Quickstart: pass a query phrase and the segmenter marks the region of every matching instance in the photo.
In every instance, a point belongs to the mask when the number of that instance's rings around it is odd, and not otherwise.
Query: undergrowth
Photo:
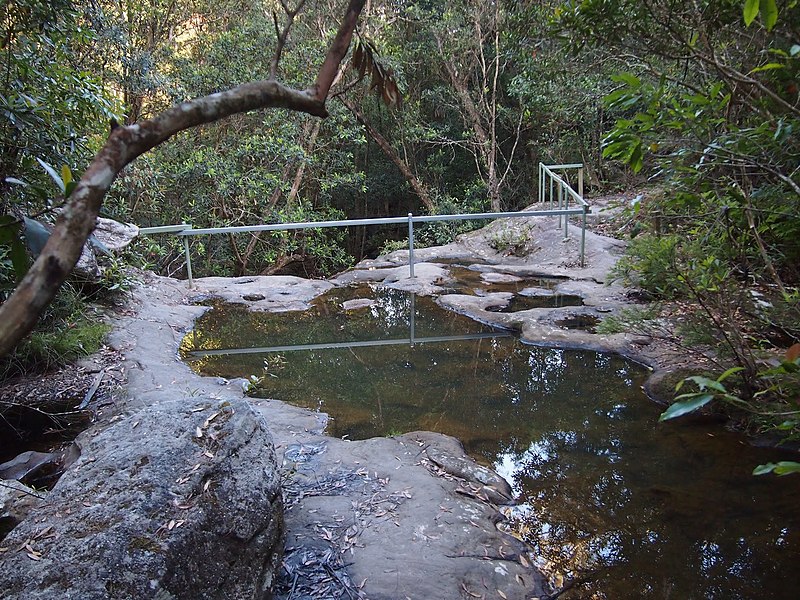
[[[83,356],[87,356],[98,351],[111,327],[99,319],[97,309],[87,304],[80,294],[72,285],[66,284],[61,289],[31,334],[17,346],[9,356],[0,359],[0,382],[14,376],[24,374],[28,375],[46,371],[63,366]]]

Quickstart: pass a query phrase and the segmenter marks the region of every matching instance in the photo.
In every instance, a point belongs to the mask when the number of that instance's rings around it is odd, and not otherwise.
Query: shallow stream
[[[425,429],[459,437],[470,455],[494,468],[512,484],[522,503],[510,512],[510,529],[533,545],[541,567],[556,585],[574,583],[560,598],[797,598],[796,566],[800,563],[800,477],[755,477],[750,474],[756,464],[793,458],[790,453],[752,447],[707,418],[658,423],[660,408],[648,400],[640,389],[647,373],[643,367],[615,355],[527,346],[508,334],[438,307],[433,300],[382,288],[365,287],[334,290],[317,300],[314,310],[298,313],[252,313],[242,306],[218,306],[207,312],[183,341],[182,354],[199,373],[229,378],[255,376],[259,394],[330,414],[329,434],[358,439]],[[350,311],[342,310],[341,302],[358,298],[374,299],[373,305]]]

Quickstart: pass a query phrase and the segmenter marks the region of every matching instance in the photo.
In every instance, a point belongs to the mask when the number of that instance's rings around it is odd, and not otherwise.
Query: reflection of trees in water
[[[794,597],[785,583],[798,557],[800,523],[794,505],[800,483],[780,480],[781,494],[774,493],[775,481],[751,478],[749,465],[770,461],[772,457],[748,455],[746,447],[708,435],[708,427],[657,424],[658,408],[649,404],[639,390],[645,370],[614,355],[538,348],[503,339],[285,353],[286,366],[270,378],[264,394],[328,412],[334,417],[331,434],[355,438],[427,428],[459,437],[472,455],[483,458],[510,482],[525,503],[514,511],[513,527],[534,547],[543,568],[558,577],[582,581],[561,598],[694,597]],[[408,335],[409,296],[393,291],[382,294],[371,309],[343,314],[336,310],[261,316],[242,321],[255,346],[263,346],[263,331],[269,330],[269,341],[295,336],[301,344],[344,339],[399,338]],[[458,334],[480,330],[480,326],[464,317],[438,308],[428,299],[415,298],[415,321],[417,336]],[[206,373],[245,376],[263,369],[263,355],[203,358]],[[205,347],[234,346],[235,326],[221,321],[203,332]],[[277,327],[268,326],[260,319],[276,319]]]

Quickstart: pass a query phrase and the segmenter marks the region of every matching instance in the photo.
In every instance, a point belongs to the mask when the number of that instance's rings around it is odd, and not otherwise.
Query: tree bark
[[[15,291],[0,308],[0,356],[4,356],[32,329],[41,313],[50,302],[77,262],[84,244],[93,229],[105,194],[123,168],[137,157],[167,140],[176,133],[200,125],[216,121],[235,114],[258,109],[283,108],[322,117],[327,116],[325,104],[329,90],[340,64],[347,52],[358,17],[366,0],[350,0],[345,14],[313,86],[304,91],[292,89],[274,80],[247,83],[230,90],[183,103],[173,107],[155,117],[133,125],[121,126],[114,123],[109,138],[89,166],[67,202],[45,247]]]

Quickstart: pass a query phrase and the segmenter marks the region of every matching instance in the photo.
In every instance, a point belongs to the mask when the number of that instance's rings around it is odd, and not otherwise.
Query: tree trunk
[[[45,247],[13,294],[0,308],[0,356],[4,356],[32,329],[41,313],[50,302],[77,262],[84,244],[94,227],[104,196],[122,169],[137,157],[167,140],[178,132],[240,113],[258,109],[283,108],[322,117],[328,116],[324,103],[340,64],[347,52],[357,20],[366,0],[351,0],[313,86],[304,91],[292,89],[274,80],[247,83],[230,90],[180,104],[151,119],[128,126],[113,124],[111,134],[103,147],[95,157],[68,200]]]
[[[341,101],[356,118],[365,128],[370,136],[378,145],[385,154],[398,168],[406,180],[431,214],[435,212],[436,207],[427,190],[422,183],[411,170],[408,165],[400,156],[387,140],[383,137],[358,109],[352,102],[341,97],[338,97]]]

